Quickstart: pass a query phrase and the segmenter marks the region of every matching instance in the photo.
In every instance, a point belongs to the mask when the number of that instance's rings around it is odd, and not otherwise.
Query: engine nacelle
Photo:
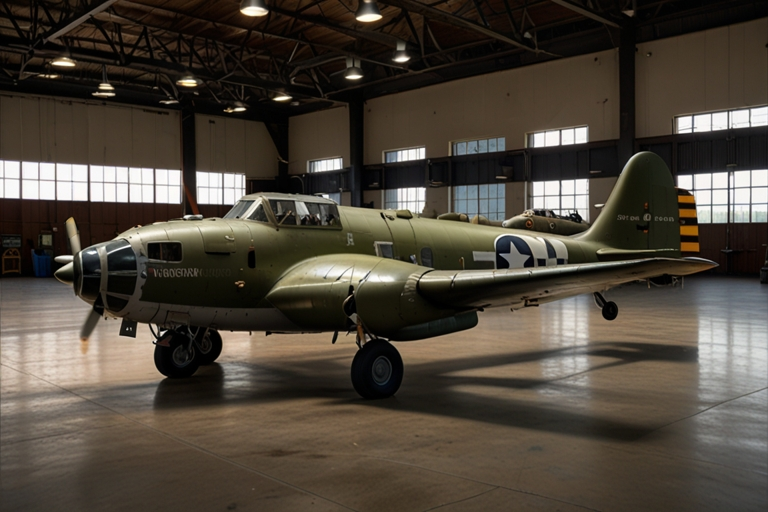
[[[474,327],[477,323],[476,311],[462,311],[433,305],[418,294],[418,279],[432,269],[405,262],[363,255],[334,255],[319,257],[302,263],[286,272],[266,298],[293,322],[309,331],[343,331],[351,327],[348,313],[356,313],[367,330],[374,335],[397,341],[416,340],[450,333]],[[350,294],[354,295],[354,311],[344,312],[343,306]]]

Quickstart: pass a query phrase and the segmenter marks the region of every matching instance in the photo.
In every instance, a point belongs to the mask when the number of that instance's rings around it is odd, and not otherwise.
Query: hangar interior
[[[0,435],[2,510],[188,509],[459,510],[764,510],[768,504],[768,288],[757,281],[768,243],[768,4],[753,1],[553,0],[306,0],[243,2],[266,6],[264,16],[244,16],[238,2],[130,0],[10,1],[0,9],[0,224],[4,250],[17,248],[18,260],[3,261],[0,297],[2,407]],[[377,402],[360,401],[348,384],[354,340],[347,336],[331,347],[330,336],[226,333],[222,358],[186,382],[160,378],[152,365],[147,338],[118,338],[116,322],[101,322],[87,344],[76,335],[88,310],[66,285],[37,278],[37,255],[70,254],[63,222],[76,218],[83,247],[112,238],[131,227],[192,214],[221,217],[242,194],[260,191],[324,195],[346,206],[410,209],[428,218],[455,211],[502,221],[529,208],[545,208],[595,221],[630,155],[649,150],[663,158],[679,186],[693,191],[698,207],[700,255],[720,266],[671,290],[632,285],[610,292],[624,313],[610,324],[584,296],[521,311],[488,310],[475,330],[399,346],[408,371],[397,397]],[[355,19],[362,8],[377,7],[382,17],[370,23]]]

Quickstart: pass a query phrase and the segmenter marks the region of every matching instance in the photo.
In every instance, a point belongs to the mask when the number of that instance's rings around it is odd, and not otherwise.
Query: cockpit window
[[[178,262],[182,261],[182,244],[179,242],[149,242],[147,245],[148,258],[154,260],[173,262]]]
[[[253,211],[248,217],[248,219],[260,222],[268,223],[269,221],[265,211],[264,204],[260,202]]]
[[[315,203],[308,202],[304,203],[300,203],[303,208],[299,207],[299,203],[297,201],[297,208],[301,215],[301,225],[310,226],[340,226],[337,208],[335,204]]]
[[[224,215],[224,218],[231,218],[238,219],[243,217],[253,203],[253,200],[239,200],[234,206],[231,210]]]
[[[295,201],[289,200],[277,200],[273,202],[273,211],[279,225],[296,225],[296,206]]]

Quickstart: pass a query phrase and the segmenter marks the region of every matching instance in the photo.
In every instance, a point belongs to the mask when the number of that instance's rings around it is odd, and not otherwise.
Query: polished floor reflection
[[[479,326],[470,331],[425,341],[396,344],[405,362],[405,378],[396,398],[371,402],[358,399],[349,381],[349,367],[356,348],[350,335],[331,345],[331,335],[278,335],[223,333],[224,349],[218,363],[202,369],[189,381],[166,380],[154,369],[150,331],[143,325],[136,339],[118,337],[119,321],[101,321],[87,346],[81,344],[77,333],[89,307],[53,279],[0,279],[0,509],[4,511],[97,510],[355,510],[359,511],[560,510],[714,510],[764,511],[768,506],[768,288],[756,279],[702,276],[687,279],[684,288],[650,288],[636,284],[607,294],[620,308],[619,318],[607,323],[588,296],[521,311],[494,310],[481,313]]]

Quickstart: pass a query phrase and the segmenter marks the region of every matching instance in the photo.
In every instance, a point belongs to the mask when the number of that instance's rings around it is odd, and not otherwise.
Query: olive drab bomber
[[[193,216],[130,229],[113,240],[81,250],[74,222],[67,222],[67,231],[75,254],[58,259],[66,265],[55,274],[59,280],[73,284],[76,294],[94,307],[82,333],[86,338],[101,315],[123,318],[123,331],[135,334],[136,323],[155,325],[155,364],[166,377],[188,377],[202,364],[210,364],[221,350],[220,330],[283,332],[335,332],[356,332],[359,350],[352,364],[353,387],[366,399],[394,395],[403,376],[402,360],[388,341],[418,340],[468,329],[478,324],[477,313],[487,307],[519,308],[537,305],[583,293],[592,293],[606,320],[616,318],[617,304],[605,300],[600,292],[622,283],[666,275],[681,276],[711,268],[716,264],[696,258],[682,258],[677,191],[665,163],[653,153],[639,153],[629,160],[600,216],[586,232],[565,236],[446,220],[422,219],[405,210],[382,210],[342,207],[329,200],[312,196],[264,193],[244,196],[223,219]]]

